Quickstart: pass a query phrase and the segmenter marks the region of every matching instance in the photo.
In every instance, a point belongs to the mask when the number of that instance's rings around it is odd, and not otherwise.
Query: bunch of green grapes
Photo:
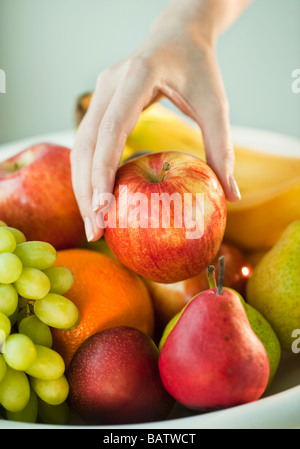
[[[8,226],[0,220],[0,415],[9,420],[28,422],[65,423],[68,418],[69,409],[66,401],[69,391],[69,387],[65,372],[65,363],[59,353],[52,349],[52,338],[51,327],[68,330],[73,329],[78,325],[80,319],[77,307],[63,295],[72,287],[74,278],[71,271],[65,267],[54,266],[58,255],[55,249],[50,243],[39,241],[27,241],[25,236],[20,230]]]

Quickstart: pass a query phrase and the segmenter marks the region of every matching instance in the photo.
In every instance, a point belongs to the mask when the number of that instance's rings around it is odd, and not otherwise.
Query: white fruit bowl
[[[188,410],[176,404],[172,412],[167,420],[152,423],[118,426],[97,426],[92,428],[106,429],[201,429],[300,429],[300,354],[289,354],[284,352],[277,372],[273,382],[262,398],[257,401],[223,410],[206,413],[200,413]],[[237,145],[272,154],[300,157],[300,139],[260,130],[233,127],[232,131],[234,142]],[[50,134],[34,137],[0,146],[0,161],[5,159],[19,152],[32,144],[43,142],[50,142],[72,147],[75,138],[73,130],[60,133]],[[59,427],[49,425],[20,423],[11,421],[0,420],[0,429],[46,429]],[[82,428],[75,419],[73,428]]]

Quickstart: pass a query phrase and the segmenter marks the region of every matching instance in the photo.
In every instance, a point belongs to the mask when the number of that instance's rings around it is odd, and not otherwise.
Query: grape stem
[[[27,303],[26,308],[26,317],[27,317],[31,315],[30,305]]]

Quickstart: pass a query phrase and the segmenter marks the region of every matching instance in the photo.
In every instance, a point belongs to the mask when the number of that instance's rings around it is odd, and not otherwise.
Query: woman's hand
[[[236,201],[241,197],[233,175],[234,169],[234,151],[230,132],[229,109],[215,53],[215,27],[208,27],[207,22],[200,33],[192,19],[185,18],[178,7],[179,14],[173,16],[168,28],[165,23],[164,13],[158,19],[148,40],[125,59],[115,65],[100,73],[89,108],[79,127],[74,148],[71,154],[72,177],[73,187],[80,211],[85,223],[86,233],[88,241],[97,240],[103,235],[101,211],[97,213],[100,203],[101,193],[112,193],[116,174],[127,138],[133,130],[143,110],[162,97],[166,97],[171,101],[185,114],[192,118],[201,128],[205,146],[207,162],[218,176],[228,201]]]

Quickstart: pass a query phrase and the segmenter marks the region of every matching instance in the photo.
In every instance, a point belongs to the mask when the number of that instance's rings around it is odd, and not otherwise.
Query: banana
[[[289,223],[300,218],[300,158],[273,155],[247,148],[235,146],[235,176],[241,192],[242,199],[235,203],[227,202],[227,222],[224,239],[229,241],[245,251],[252,252],[258,252],[268,250],[273,246]],[[126,153],[128,157],[138,152],[145,151],[155,152],[171,150],[178,150],[193,154],[206,162],[205,151],[201,131],[188,120],[159,103],[155,103],[142,113],[135,128],[127,140]]]
[[[186,152],[194,155],[205,161],[205,154],[204,145],[200,129],[195,127],[186,119],[180,116],[176,113],[158,103],[156,103],[143,111],[135,128],[127,140],[128,145],[136,151],[147,150],[152,152],[156,152],[172,150],[176,150]]]

